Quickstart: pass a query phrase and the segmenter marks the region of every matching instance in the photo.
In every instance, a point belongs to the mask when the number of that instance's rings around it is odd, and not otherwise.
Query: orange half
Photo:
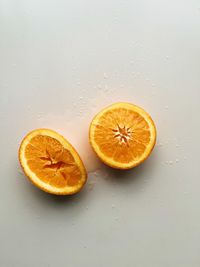
[[[126,103],[116,103],[104,109],[95,116],[90,126],[89,138],[92,147],[100,159],[106,164],[114,168],[121,169],[130,169],[142,163],[150,154],[153,149],[156,142],[156,128],[154,123],[149,114],[141,108],[132,104]]]
[[[81,159],[76,151],[68,141],[64,137],[57,133],[51,130],[47,129],[38,129],[29,133],[23,140],[20,146],[19,153],[19,160],[24,172],[31,182],[44,191],[52,194],[61,195],[67,195],[74,194],[80,191],[84,185],[87,179],[87,176],[85,168]]]

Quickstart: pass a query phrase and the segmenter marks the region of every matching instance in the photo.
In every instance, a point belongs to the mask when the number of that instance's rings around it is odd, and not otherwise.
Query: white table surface
[[[200,133],[200,2],[196,0],[148,0],[87,0],[83,1],[51,0],[0,0],[0,145],[1,149],[0,158],[0,267],[151,267],[200,267],[200,166],[199,161]],[[126,172],[115,171],[100,164],[90,150],[87,137],[87,128],[94,114],[103,107],[116,101],[125,101],[132,102],[145,108],[155,120],[158,132],[157,146],[148,161],[136,169]],[[32,186],[22,173],[19,166],[17,156],[20,141],[27,132],[38,127],[47,127],[58,131],[71,141],[80,152],[90,173],[87,185],[81,193],[73,197],[58,197],[49,195]]]

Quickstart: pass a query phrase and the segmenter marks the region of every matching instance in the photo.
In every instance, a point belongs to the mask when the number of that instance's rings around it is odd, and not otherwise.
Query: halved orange
[[[29,133],[23,140],[20,146],[19,153],[19,160],[24,172],[31,182],[44,191],[52,194],[61,195],[69,195],[74,194],[80,191],[86,182],[87,176],[85,168],[81,159],[76,151],[68,141],[64,137],[57,133],[51,130],[47,129],[38,129]]]
[[[90,126],[89,138],[92,147],[100,159],[106,164],[114,168],[121,169],[130,169],[142,163],[150,154],[154,147],[156,140],[156,128],[154,123],[148,113],[138,106],[128,103],[116,103],[104,109],[95,116]]]

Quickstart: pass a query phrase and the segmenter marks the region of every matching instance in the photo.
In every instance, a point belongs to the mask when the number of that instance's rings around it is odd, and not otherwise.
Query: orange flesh
[[[98,122],[95,126],[94,139],[100,150],[106,157],[113,158],[114,162],[124,163],[128,163],[133,161],[137,161],[144,153],[148,144],[149,144],[151,136],[149,126],[145,119],[138,113],[134,111],[123,108],[116,108],[106,112],[101,116]]]
[[[55,187],[60,188],[67,186],[72,186],[78,184],[81,178],[81,173],[71,153],[66,149],[62,145],[59,141],[51,137],[43,135],[39,135],[32,138],[28,144],[25,149],[25,154],[27,161],[27,163],[31,171],[35,173],[39,179],[40,179],[44,182],[49,184]]]

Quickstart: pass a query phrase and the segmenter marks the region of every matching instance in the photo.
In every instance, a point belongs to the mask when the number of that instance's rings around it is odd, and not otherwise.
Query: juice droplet
[[[20,175],[23,175],[24,174],[22,170],[20,168],[19,171],[18,171]]]
[[[90,191],[92,191],[94,187],[95,183],[94,185],[94,182],[90,182],[88,186]]]
[[[103,76],[105,80],[106,79],[108,78],[108,77],[106,73],[105,72]]]

